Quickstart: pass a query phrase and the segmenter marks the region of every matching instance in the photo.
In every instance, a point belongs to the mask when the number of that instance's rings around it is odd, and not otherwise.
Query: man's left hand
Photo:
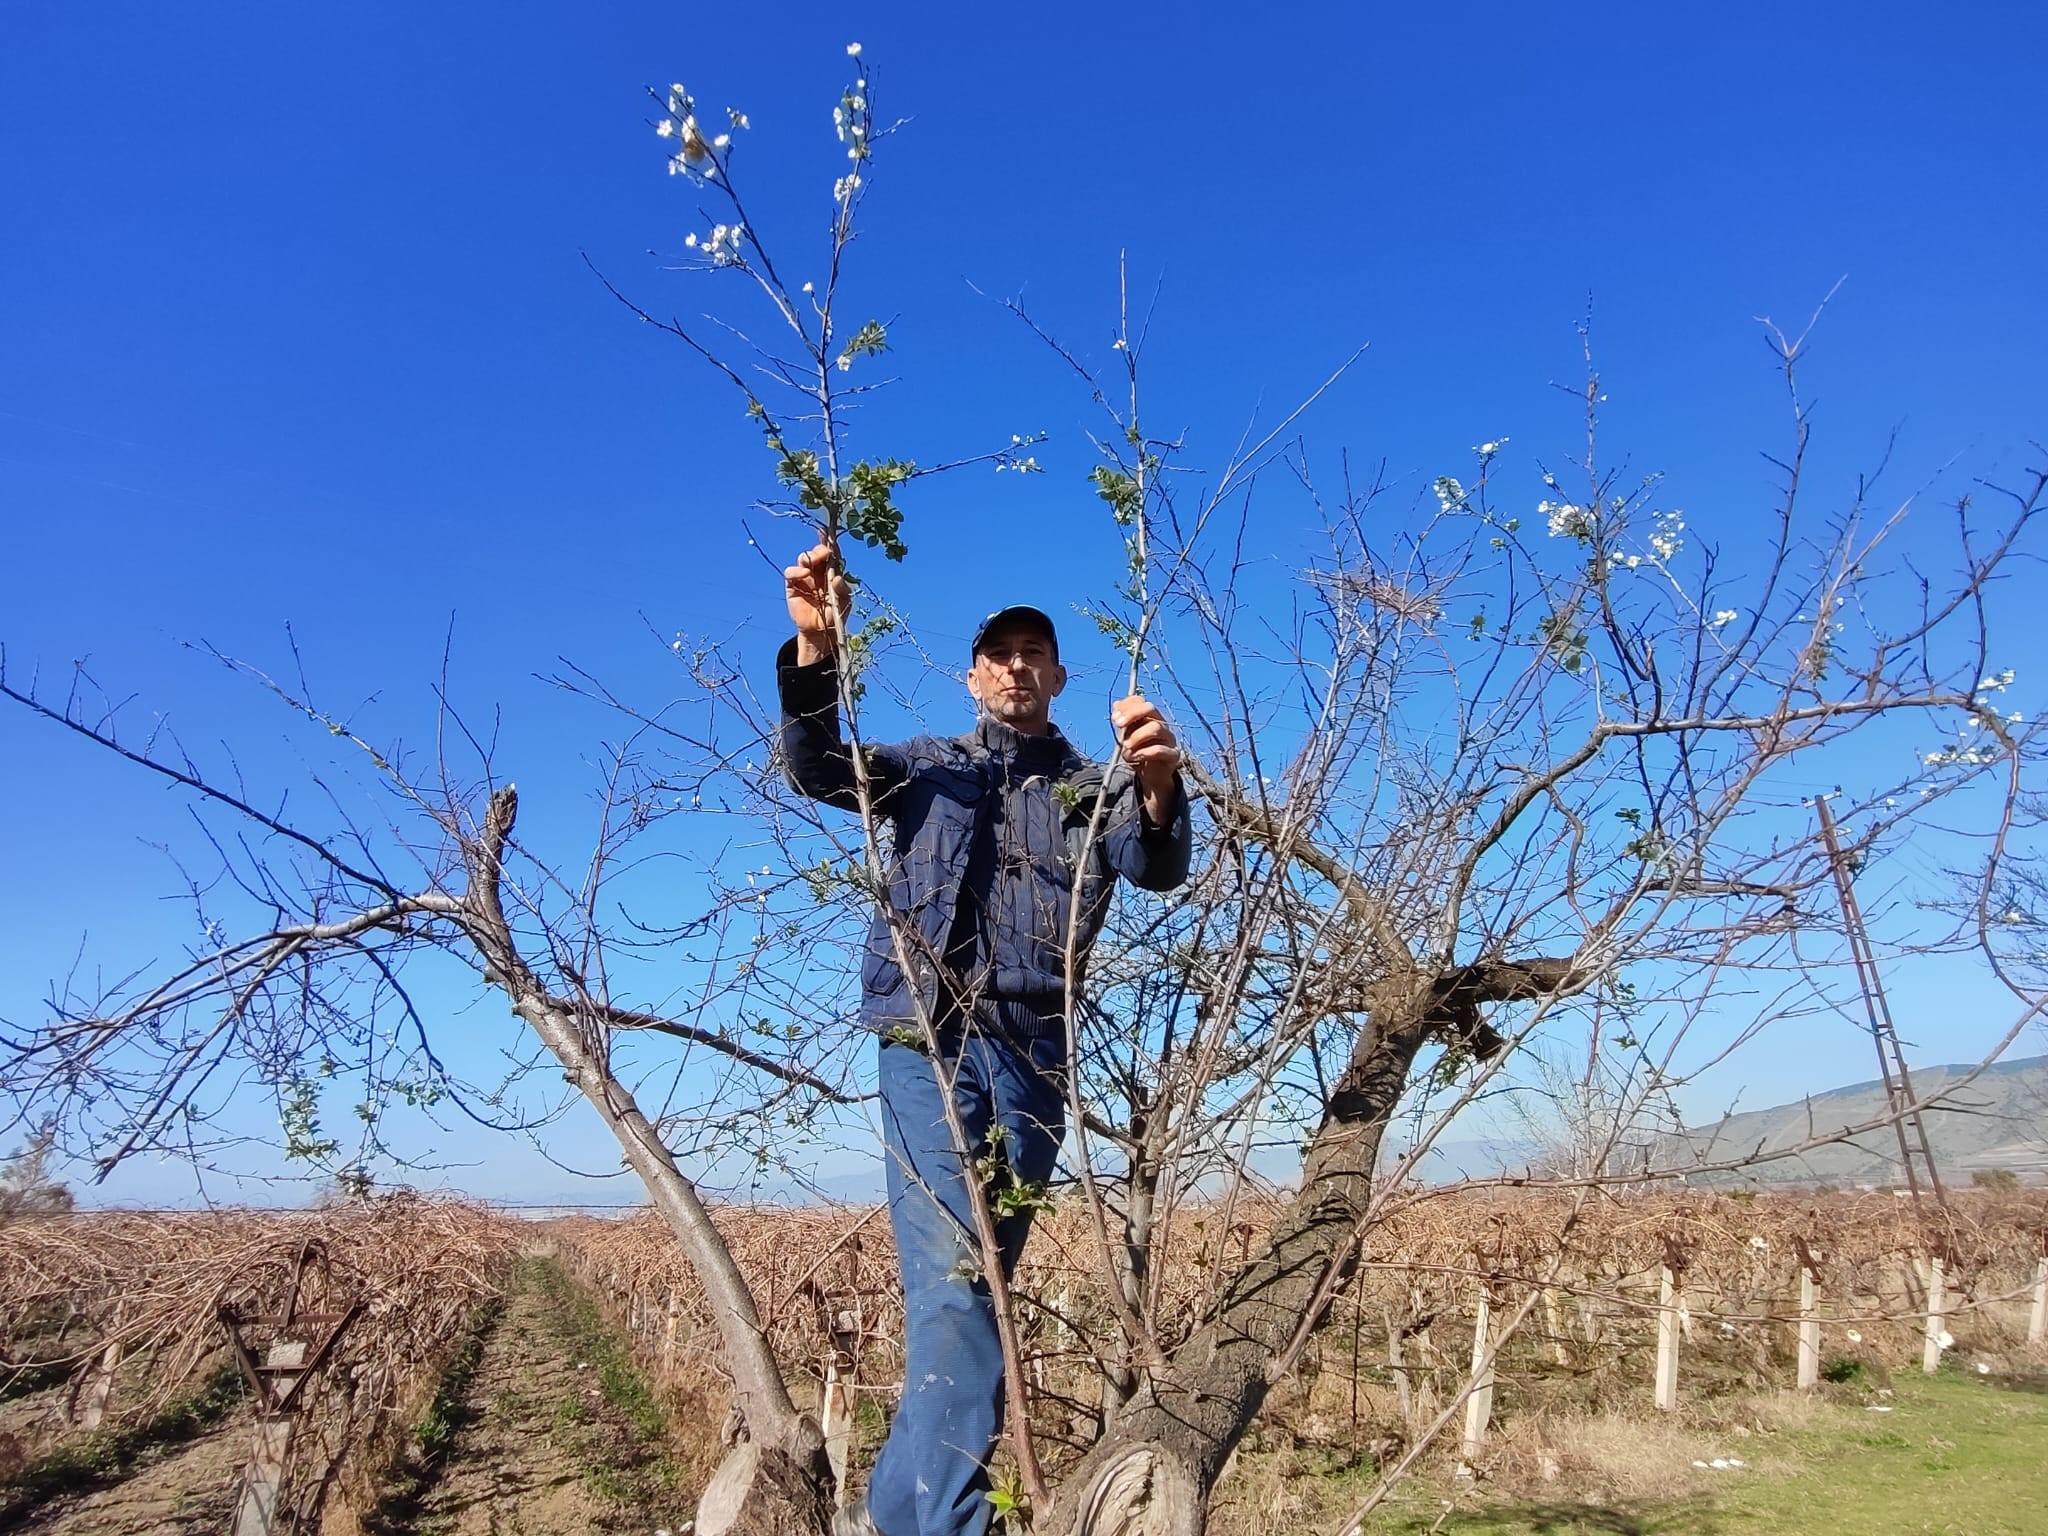
[[[1147,816],[1154,826],[1165,826],[1174,816],[1180,791],[1179,774],[1182,756],[1175,736],[1155,704],[1135,693],[1113,703],[1110,714],[1121,756],[1132,766],[1142,792]]]

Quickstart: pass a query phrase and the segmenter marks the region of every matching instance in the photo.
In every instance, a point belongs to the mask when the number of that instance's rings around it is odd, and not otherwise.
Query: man
[[[992,614],[974,634],[967,684],[979,717],[969,734],[861,749],[869,802],[889,827],[887,900],[870,929],[862,969],[862,1024],[880,1036],[879,1081],[890,1210],[906,1299],[906,1374],[903,1398],[863,1500],[838,1515],[840,1536],[983,1536],[991,1519],[986,1462],[1000,1429],[1003,1361],[974,1227],[968,1177],[1029,1188],[1051,1176],[1066,1117],[1067,944],[1082,961],[1101,927],[1116,874],[1148,890],[1168,891],[1187,878],[1190,827],[1175,737],[1153,704],[1132,695],[1110,709],[1122,771],[1106,772],[1083,759],[1051,723],[1050,707],[1067,682],[1052,621],[1039,609],[1017,605]],[[778,659],[784,771],[797,790],[838,807],[860,810],[856,765],[840,734],[833,621],[851,595],[822,544],[784,572],[794,636]],[[1014,1271],[1030,1222],[1029,1202],[996,1224],[1004,1276]],[[969,1156],[964,1168],[948,1108]]]

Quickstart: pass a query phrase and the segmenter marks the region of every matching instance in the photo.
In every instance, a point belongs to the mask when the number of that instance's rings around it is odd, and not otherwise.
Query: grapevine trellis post
[[[1674,1240],[1667,1235],[1664,1241],[1665,1253],[1659,1276],[1659,1298],[1654,1400],[1658,1410],[1671,1411],[1677,1407],[1677,1371],[1680,1322],[1679,1315],[1678,1278],[1683,1270],[1683,1256]]]
[[[2048,1340],[2048,1254],[2044,1254],[2036,1263],[2035,1277],[2027,1338],[2029,1344],[2038,1345]]]
[[[312,1312],[299,1310],[309,1262],[326,1269],[325,1251],[311,1239],[301,1245],[282,1312],[244,1316],[227,1304],[217,1311],[237,1363],[255,1398],[255,1442],[244,1475],[232,1528],[233,1536],[272,1536],[278,1512],[292,1438],[305,1403],[307,1384],[315,1378],[350,1325],[365,1311],[365,1300],[360,1296],[343,1312]],[[259,1325],[274,1326],[279,1334],[267,1348],[260,1364],[253,1358],[242,1329]],[[284,1337],[294,1330],[327,1324],[325,1336],[310,1350],[308,1339]],[[322,1287],[322,1294],[331,1294],[331,1283]]]
[[[1541,1295],[1546,1329],[1549,1335],[1554,1362],[1560,1369],[1569,1369],[1571,1362],[1566,1330],[1562,1315],[1559,1293],[1555,1285],[1544,1285]]]
[[[867,1329],[858,1289],[835,1295],[813,1284],[812,1293],[816,1311],[827,1345],[819,1418],[827,1458],[834,1478],[836,1499],[843,1503],[852,1458],[854,1419],[853,1383]]]
[[[1404,1423],[1412,1428],[1417,1418],[1416,1408],[1403,1346],[1404,1330],[1403,1320],[1397,1318],[1391,1308],[1383,1308],[1387,1332],[1389,1369],[1395,1388],[1398,1407]]]
[[[1491,1415],[1494,1380],[1493,1342],[1490,1335],[1491,1282],[1482,1282],[1477,1302],[1472,1353],[1472,1381],[1465,1407],[1462,1457],[1468,1463],[1472,1462],[1483,1447]]]
[[[244,1474],[233,1525],[233,1536],[271,1536],[284,1484],[286,1465],[297,1421],[295,1406],[290,1401],[307,1375],[305,1342],[287,1339],[270,1345],[258,1370],[260,1380],[274,1392],[276,1401],[287,1405],[257,1411],[254,1446]]]
[[[1797,1365],[1797,1387],[1801,1392],[1813,1390],[1818,1385],[1820,1358],[1820,1323],[1816,1307],[1817,1263],[1804,1237],[1796,1235],[1793,1240],[1799,1266],[1799,1307]]]
[[[118,1336],[123,1313],[117,1308],[112,1319],[113,1337],[105,1345],[85,1387],[82,1404],[77,1421],[80,1427],[89,1431],[99,1429],[103,1423],[115,1376],[124,1353],[124,1341]]]
[[[1944,1347],[1947,1304],[1944,1263],[1942,1256],[1935,1256],[1929,1262],[1927,1274],[1927,1299],[1922,1356],[1922,1372],[1932,1375],[1938,1370]]]

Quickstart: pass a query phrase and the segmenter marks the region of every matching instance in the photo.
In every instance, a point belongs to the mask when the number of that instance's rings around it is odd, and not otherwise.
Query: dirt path
[[[454,1430],[428,1485],[414,1500],[409,1527],[418,1536],[565,1536],[570,1533],[679,1527],[687,1513],[675,1489],[660,1419],[624,1364],[621,1347],[554,1260],[530,1259],[522,1262],[461,1399],[449,1416]]]

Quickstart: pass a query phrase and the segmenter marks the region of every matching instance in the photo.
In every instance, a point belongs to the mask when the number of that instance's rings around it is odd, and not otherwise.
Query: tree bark
[[[1416,1056],[1430,1038],[1442,1038],[1489,1056],[1500,1040],[1478,1017],[1480,1004],[1542,996],[1568,985],[1569,971],[1561,962],[1489,963],[1382,987],[1307,1152],[1300,1186],[1264,1244],[1227,1286],[1163,1371],[1155,1371],[1061,1488],[1043,1529],[1065,1536],[1103,1536],[1124,1531],[1152,1536],[1200,1536],[1210,1493],[1228,1457],[1258,1413],[1273,1382],[1272,1369],[1312,1313],[1327,1305],[1355,1264],[1383,1135],[1409,1081]]]

